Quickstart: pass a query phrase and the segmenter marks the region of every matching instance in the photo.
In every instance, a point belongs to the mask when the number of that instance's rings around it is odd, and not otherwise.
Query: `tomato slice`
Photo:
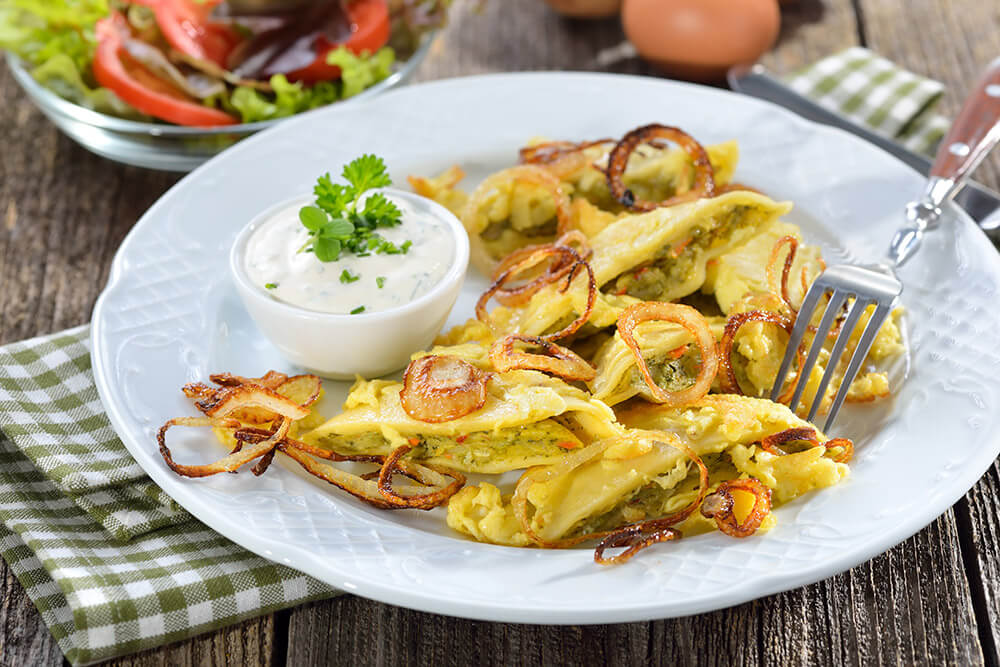
[[[173,48],[191,57],[212,62],[225,68],[226,60],[230,53],[244,38],[230,26],[219,22],[211,21],[209,17],[213,8],[223,0],[132,0],[134,3],[150,7],[154,13],[160,31]]]
[[[123,47],[123,36],[128,34],[128,28],[125,18],[115,12],[97,23],[98,44],[93,63],[94,75],[100,85],[111,90],[124,101],[145,114],[179,125],[209,127],[235,124],[238,120],[222,111],[199,104],[169,82],[159,77],[128,56]]]
[[[306,67],[290,72],[287,76],[290,80],[308,83],[335,79],[340,76],[340,67],[326,63],[326,55],[332,50],[342,45],[354,53],[359,55],[365,51],[373,53],[387,43],[390,35],[390,27],[388,6],[386,0],[355,0],[346,6],[347,15],[351,23],[351,35],[346,41],[334,43],[320,36],[314,45],[317,55],[316,60]]]

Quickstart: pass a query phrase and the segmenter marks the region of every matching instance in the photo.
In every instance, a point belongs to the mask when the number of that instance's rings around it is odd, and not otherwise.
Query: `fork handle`
[[[1000,140],[1000,57],[988,65],[975,90],[970,94],[939,148],[930,172],[931,180],[939,179],[943,182],[952,181],[943,199],[936,203],[942,203],[953,195],[960,188],[964,181]],[[937,187],[944,190],[946,185]]]
[[[967,178],[1000,140],[1000,57],[990,63],[975,88],[968,97],[946,136],[939,146],[921,200],[908,205],[906,214],[911,223],[897,232],[890,245],[889,258],[896,266],[900,266],[911,257],[919,246],[925,231],[937,227],[940,222],[942,208],[963,186]]]

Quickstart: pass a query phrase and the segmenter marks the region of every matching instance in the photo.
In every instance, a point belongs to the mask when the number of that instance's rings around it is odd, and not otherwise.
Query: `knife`
[[[899,144],[828,110],[796,92],[767,72],[763,66],[758,64],[753,66],[741,65],[731,68],[727,75],[728,83],[734,91],[774,103],[812,121],[842,129],[883,149],[924,175],[929,173],[932,164],[930,159],[907,149]],[[970,180],[964,188],[957,193],[955,200],[981,227],[994,240],[1000,239],[1000,194],[983,185]]]

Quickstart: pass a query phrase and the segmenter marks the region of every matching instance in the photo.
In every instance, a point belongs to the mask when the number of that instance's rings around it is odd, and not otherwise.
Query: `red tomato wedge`
[[[154,74],[129,56],[124,48],[124,39],[129,35],[127,23],[121,14],[113,13],[97,23],[98,44],[93,63],[94,75],[100,85],[111,90],[124,101],[145,114],[179,125],[209,127],[235,124],[238,120],[222,111],[201,105],[172,84]]]
[[[390,26],[388,6],[386,0],[355,0],[346,5],[346,12],[351,24],[351,36],[345,41],[334,43],[321,36],[317,38],[314,47],[317,54],[316,60],[306,67],[287,73],[289,80],[312,83],[340,78],[340,68],[326,63],[326,57],[329,52],[342,45],[352,52],[359,55],[363,52],[373,53],[387,43],[390,35]]]
[[[185,54],[194,58],[211,61],[220,66],[225,67],[227,57],[236,45],[243,41],[243,37],[227,24],[209,20],[211,12],[223,0],[131,0],[136,4],[144,5],[152,9],[158,26],[162,34],[172,47]]]

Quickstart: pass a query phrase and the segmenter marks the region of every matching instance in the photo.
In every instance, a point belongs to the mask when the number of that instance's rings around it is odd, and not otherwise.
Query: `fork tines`
[[[789,408],[794,411],[802,397],[814,366],[834,324],[839,322],[839,328],[823,375],[808,413],[807,420],[811,422],[819,410],[827,389],[854,330],[868,307],[875,304],[875,309],[860,337],[828,414],[823,430],[830,428],[882,325],[890,313],[902,288],[898,280],[882,273],[851,265],[841,265],[828,268],[813,283],[806,294],[791,332],[787,348],[772,389],[771,400],[777,400],[781,393],[787,375],[793,362],[799,355],[798,351],[816,309],[824,297],[828,297],[827,304],[804,362],[798,375]],[[846,316],[841,316],[846,306]]]

